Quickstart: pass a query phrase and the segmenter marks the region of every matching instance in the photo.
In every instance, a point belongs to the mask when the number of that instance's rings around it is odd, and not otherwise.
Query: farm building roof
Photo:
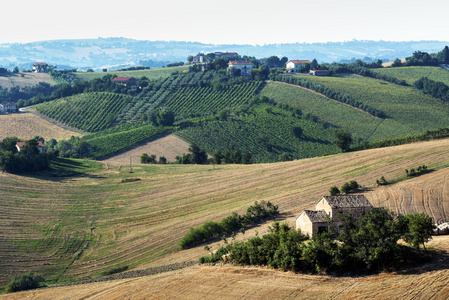
[[[252,62],[248,61],[231,61],[227,64],[232,65],[252,65]]]
[[[307,63],[311,64],[312,63],[308,60],[292,60],[288,62],[293,62],[295,64],[300,64]]]
[[[37,66],[42,65],[46,65],[48,64],[44,62],[42,63],[35,63],[32,65]]]
[[[310,220],[310,221],[314,223],[317,222],[327,222],[328,220],[328,216],[324,210],[320,210],[316,211],[312,210],[304,210],[304,212]]]
[[[22,148],[24,146],[26,142],[17,142],[16,145],[17,147]],[[44,143],[43,145],[42,141],[38,141],[38,145],[36,146],[40,147],[44,147]]]
[[[117,77],[112,80],[114,81],[127,81],[133,78],[134,77],[125,76],[123,77]]]
[[[323,196],[324,199],[328,202],[331,207],[336,208],[342,208],[347,207],[345,208],[354,207],[372,207],[372,204],[368,201],[364,195],[339,195],[335,196]]]

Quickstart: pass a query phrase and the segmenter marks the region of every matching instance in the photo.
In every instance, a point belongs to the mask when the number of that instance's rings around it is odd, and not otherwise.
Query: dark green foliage
[[[416,170],[413,168],[409,170],[407,169],[405,170],[407,177],[413,177],[421,175],[429,172],[428,167],[425,165],[421,165],[423,166],[419,166]]]
[[[340,190],[335,186],[332,186],[329,190],[330,197],[331,196],[335,196],[340,194]]]
[[[150,113],[148,118],[153,125],[158,126],[172,126],[174,122],[175,118],[175,114],[169,108],[165,107],[160,107]]]
[[[191,152],[192,156],[192,163],[195,164],[206,164],[207,162],[207,152],[197,146],[194,142],[193,144],[190,145],[189,150]]]
[[[140,157],[140,162],[143,164],[153,164],[157,163],[156,159],[156,155],[150,155],[150,157],[147,153],[143,153]]]
[[[120,267],[116,267],[106,271],[102,272],[101,275],[104,276],[110,275],[123,272],[127,270],[128,270],[129,267],[127,266],[124,266]]]
[[[422,77],[414,83],[414,87],[420,90],[424,93],[436,98],[438,98],[445,102],[449,102],[449,86],[448,86],[442,82],[432,81],[434,80],[429,79],[426,77]]]
[[[222,235],[259,222],[270,217],[279,214],[278,206],[274,205],[269,202],[262,201],[260,204],[256,201],[254,205],[249,207],[244,215],[240,216],[234,212],[229,216],[218,222],[209,221],[197,228],[190,228],[189,232],[178,242],[181,249],[185,249],[201,243],[213,238],[221,237]]]
[[[388,182],[383,175],[380,179],[376,180],[377,185],[387,185],[388,183]]]
[[[352,136],[350,132],[346,130],[340,130],[335,132],[335,144],[340,148],[342,152],[347,152],[350,148],[350,146],[352,142]]]
[[[425,242],[428,242],[431,238],[433,231],[435,227],[433,223],[432,217],[429,216],[424,213],[417,213],[411,214],[404,215],[408,226],[408,230],[405,234],[405,241],[409,244],[419,249],[420,245],[424,245],[423,246],[426,251]]]
[[[28,272],[20,275],[17,275],[12,279],[8,285],[5,290],[8,293],[16,292],[21,291],[40,288],[45,286],[44,282],[44,278],[32,272]]]

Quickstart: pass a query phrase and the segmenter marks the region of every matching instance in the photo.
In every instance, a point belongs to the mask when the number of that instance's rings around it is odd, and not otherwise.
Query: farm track
[[[143,269],[197,260],[200,255],[206,254],[202,246],[182,251],[177,251],[177,242],[189,229],[210,220],[217,221],[234,211],[241,213],[255,201],[270,201],[278,206],[283,214],[276,219],[292,224],[302,209],[311,208],[320,196],[327,194],[331,185],[341,186],[345,181],[356,180],[365,187],[367,197],[375,205],[381,205],[400,212],[426,211],[433,214],[434,218],[444,217],[441,207],[448,211],[447,197],[442,198],[444,177],[449,173],[449,169],[443,169],[390,186],[374,188],[375,180],[383,176],[389,179],[403,177],[405,169],[425,164],[431,168],[440,168],[446,166],[449,152],[449,139],[428,142],[273,164],[241,165],[205,166],[163,165],[133,165],[134,174],[119,171],[116,165],[109,164],[107,170],[101,170],[84,177],[50,178],[16,176],[9,174],[0,174],[0,211],[3,217],[0,222],[0,267],[5,275],[1,280],[2,285],[15,274],[28,270],[41,271],[47,277],[62,274],[61,280],[82,279],[98,276],[103,271],[114,267],[127,265],[132,269]],[[248,229],[245,235],[237,234],[237,240],[251,237],[256,230],[262,235],[267,231],[270,221]],[[123,178],[141,178],[139,182],[120,183]],[[421,192],[413,194],[414,189],[422,187],[425,198]],[[219,240],[209,243],[216,250]],[[419,201],[425,201],[424,207]]]

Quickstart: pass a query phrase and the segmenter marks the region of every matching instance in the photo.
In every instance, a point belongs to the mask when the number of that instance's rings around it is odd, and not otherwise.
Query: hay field
[[[5,88],[10,88],[15,86],[19,86],[21,88],[38,84],[40,82],[45,82],[55,86],[56,83],[48,73],[18,73],[20,74],[13,74],[9,76],[0,76],[0,87]],[[23,78],[21,75],[23,74]]]
[[[29,139],[37,135],[43,137],[47,140],[51,138],[54,138],[58,140],[63,139],[67,139],[72,136],[82,136],[81,134],[67,130],[55,125],[36,115],[31,113],[18,113],[16,114],[12,114],[0,115],[0,140],[9,136],[15,136],[21,139]]]
[[[30,270],[37,271],[51,281],[59,283],[98,275],[103,271],[120,266],[128,266],[132,269],[152,267],[187,261],[192,261],[205,254],[202,246],[182,251],[177,251],[177,241],[192,227],[196,227],[209,220],[217,221],[235,211],[242,214],[254,201],[266,200],[278,205],[283,214],[276,219],[294,224],[295,217],[305,208],[311,208],[321,195],[327,194],[332,185],[341,186],[345,181],[356,180],[368,189],[372,189],[376,179],[382,176],[391,179],[402,177],[405,169],[425,164],[431,168],[446,168],[449,152],[449,139],[429,142],[279,163],[250,165],[197,166],[175,165],[134,165],[132,174],[126,166],[109,165],[104,169],[79,177],[18,176],[9,174],[0,174],[0,215],[0,267],[3,275],[0,279],[1,287],[15,274]],[[269,222],[237,236],[238,240],[252,235],[256,229],[263,235]],[[136,178],[141,180],[133,182],[122,183],[123,178]],[[210,244],[216,249],[218,241]]]

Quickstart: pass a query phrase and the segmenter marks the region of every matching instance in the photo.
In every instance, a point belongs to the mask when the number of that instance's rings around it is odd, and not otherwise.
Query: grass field
[[[449,120],[447,116],[449,113],[449,107],[440,100],[430,97],[419,92],[410,87],[405,87],[396,85],[372,78],[356,77],[322,77],[308,76],[307,80],[318,83],[336,90],[370,106],[386,113],[387,117],[382,122],[366,139],[368,142],[391,138],[402,137],[408,135],[415,135],[431,129],[437,129],[449,126]]]
[[[21,88],[38,84],[40,82],[45,82],[55,86],[56,83],[51,77],[48,73],[20,73],[18,74],[13,74],[9,76],[0,76],[0,87],[5,88],[10,88],[15,86],[19,86]]]
[[[449,70],[446,70],[440,67],[420,66],[421,67],[414,66],[409,67],[384,68],[376,69],[372,70],[374,71],[383,74],[395,77],[399,79],[404,80],[410,85],[413,85],[413,83],[423,77],[426,77],[432,80],[442,82],[449,86]]]
[[[145,76],[149,79],[158,79],[167,77],[174,72],[180,72],[188,70],[189,66],[183,66],[179,67],[161,68],[145,70],[127,71],[122,71],[100,72],[75,72],[76,76],[81,79],[86,81],[102,77],[106,75],[112,74],[118,76],[129,76],[133,77],[138,78]]]
[[[64,139],[68,139],[72,136],[82,136],[82,134],[64,129],[56,125],[51,123],[36,115],[31,113],[18,113],[14,114],[0,115],[0,140],[9,136],[15,136],[21,139],[30,139],[37,135],[43,137],[47,140],[51,138],[54,138],[58,140]]]
[[[196,227],[208,220],[219,220],[234,211],[241,213],[255,201],[269,201],[277,205],[282,213],[278,220],[294,223],[295,218],[303,209],[312,207],[321,195],[326,195],[330,186],[340,186],[346,181],[355,180],[371,191],[376,180],[382,176],[390,180],[404,177],[404,169],[424,164],[433,169],[440,169],[448,166],[449,139],[429,142],[279,163],[251,165],[186,166],[182,165],[134,165],[131,174],[127,165],[108,165],[104,168],[79,177],[67,177],[60,171],[40,176],[19,176],[8,174],[0,174],[0,211],[2,218],[0,226],[0,268],[3,274],[0,285],[4,285],[15,274],[30,270],[38,271],[51,282],[62,282],[99,275],[103,271],[120,266],[140,268],[194,260],[205,253],[201,246],[189,250],[177,251],[177,241],[192,227]],[[433,197],[438,186],[434,186],[425,199],[425,206],[439,208],[437,201],[448,202],[446,194],[442,192],[443,198]],[[237,234],[238,239],[250,236],[257,230],[261,234],[267,231],[266,224],[250,229],[245,235]],[[420,210],[420,206],[412,201],[401,208],[404,212]],[[79,172],[84,161],[68,160],[71,170]],[[449,176],[449,168],[434,172],[441,177]],[[368,194],[368,199],[375,199],[375,189]],[[130,182],[122,182],[125,178],[141,180]],[[216,249],[218,241],[210,244]],[[93,166],[87,165],[87,170],[92,170]],[[419,178],[423,180],[432,173]]]

